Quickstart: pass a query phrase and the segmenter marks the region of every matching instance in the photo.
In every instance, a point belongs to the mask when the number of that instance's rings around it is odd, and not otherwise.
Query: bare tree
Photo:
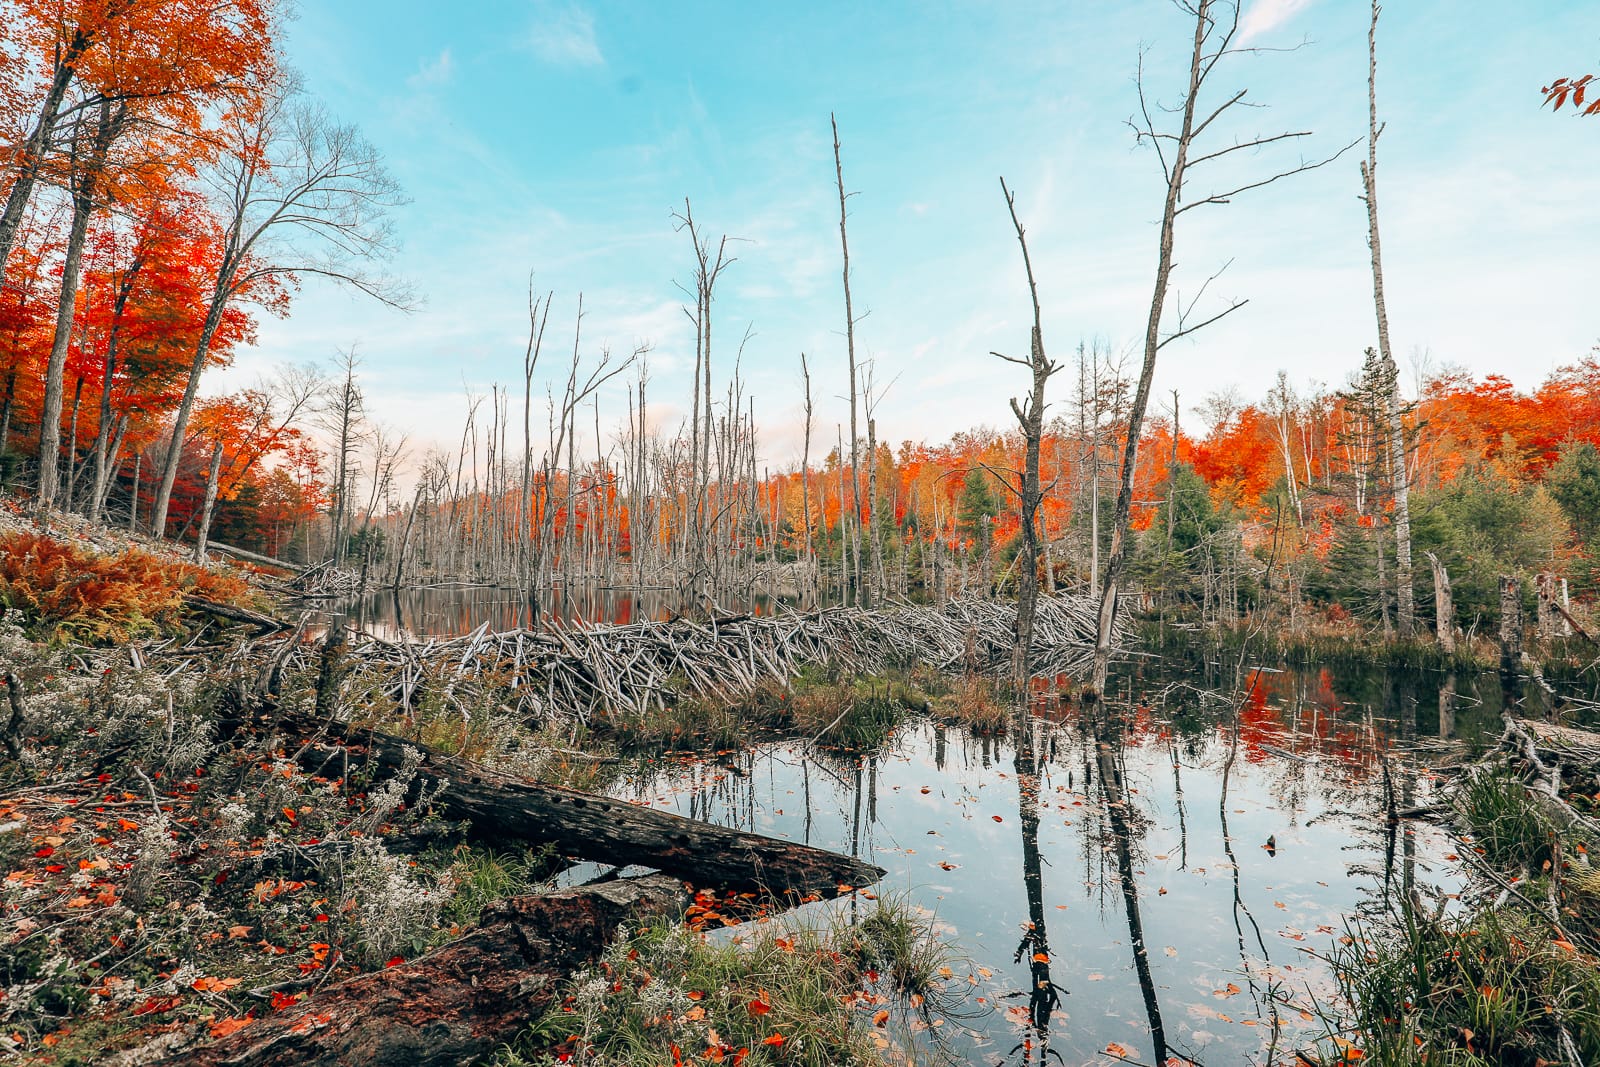
[[[1025,689],[1030,673],[1030,658],[1038,595],[1038,566],[1039,544],[1038,516],[1042,495],[1040,480],[1040,462],[1046,383],[1060,367],[1047,357],[1044,346],[1038,291],[1023,227],[1015,209],[1015,196],[1001,177],[1000,183],[1021,251],[1028,285],[1033,317],[1030,338],[1030,357],[1025,360],[993,352],[995,356],[1028,369],[1031,374],[1031,387],[1022,406],[1013,397],[1009,404],[1024,436],[1025,458],[1019,495],[1022,545],[1017,558],[1018,576],[1018,599],[1013,648],[1013,674],[1019,689]]]
[[[1369,54],[1369,126],[1367,142],[1368,152],[1360,167],[1368,219],[1368,232],[1379,352],[1388,382],[1386,409],[1382,414],[1386,429],[1388,462],[1393,494],[1393,525],[1396,548],[1396,623],[1398,634],[1402,639],[1411,637],[1414,629],[1415,612],[1413,595],[1408,480],[1404,431],[1398,387],[1398,367],[1391,352],[1382,269],[1376,179],[1376,146],[1383,129],[1378,122],[1376,102],[1376,32],[1381,6],[1373,0],[1368,34]]]
[[[350,514],[349,503],[353,479],[352,456],[363,433],[364,412],[364,396],[355,374],[359,362],[353,348],[339,354],[339,375],[324,394],[324,402],[319,414],[322,426],[334,437],[334,472],[332,510],[330,514],[330,541],[329,558],[337,565],[342,565],[347,550]]]
[[[1248,107],[1245,89],[1236,90],[1216,103],[1202,102],[1219,64],[1225,59],[1255,50],[1236,46],[1239,20],[1239,0],[1175,0],[1175,6],[1194,21],[1186,84],[1180,103],[1166,108],[1152,102],[1146,93],[1142,53],[1137,81],[1140,109],[1138,118],[1128,120],[1139,142],[1153,147],[1166,181],[1154,284],[1143,341],[1143,362],[1127,422],[1117,497],[1112,518],[1112,539],[1101,587],[1092,686],[1096,695],[1104,691],[1121,583],[1129,553],[1130,516],[1138,448],[1159,352],[1166,346],[1220,320],[1245,305],[1240,299],[1213,313],[1196,309],[1220,271],[1205,280],[1187,303],[1176,301],[1170,325],[1167,319],[1167,298],[1173,275],[1176,223],[1181,215],[1203,207],[1230,203],[1237,196],[1331,162],[1355,144],[1316,162],[1304,161],[1262,177],[1229,175],[1212,191],[1196,196],[1185,195],[1192,172],[1235,155],[1310,136],[1308,131],[1252,135],[1213,147],[1217,122],[1238,107]],[[1154,111],[1178,115],[1178,129],[1157,128]]]
[[[830,113],[840,213],[840,231],[842,255],[842,276],[845,307],[848,372],[849,377],[851,504],[852,524],[859,529],[862,513],[860,495],[858,430],[857,424],[858,410],[857,368],[854,344],[854,328],[855,322],[850,285],[850,273],[846,218],[847,195],[843,184],[840,146],[836,117]],[[862,562],[858,544],[855,558],[853,582],[858,600],[862,595]]]
[[[702,236],[693,217],[690,202],[686,197],[683,213],[674,215],[678,228],[689,232],[695,255],[694,310],[684,309],[695,328],[696,343],[690,449],[690,499],[693,558],[686,580],[686,589],[698,581],[706,564],[704,549],[711,534],[706,527],[708,504],[705,498],[711,478],[711,452],[714,422],[712,402],[712,309],[716,284],[721,274],[734,260],[727,255],[728,236],[722,235],[717,241],[714,255],[709,237]]]
[[[228,306],[258,288],[289,277],[320,276],[346,284],[393,307],[407,307],[411,298],[404,285],[377,270],[376,264],[393,254],[393,237],[387,212],[405,201],[377,152],[352,125],[339,124],[288,80],[269,91],[258,108],[230,113],[216,133],[217,157],[204,176],[224,228],[218,264],[185,390],[177,411],[154,506],[151,531],[162,537],[181,453],[181,446],[213,340]]]
[[[810,477],[809,462],[813,417],[813,404],[809,371],[805,354],[801,352],[801,360],[805,419],[801,477],[802,510],[804,546],[802,558],[808,568],[808,574],[815,573],[815,583],[812,592],[820,600],[820,569],[815,572],[809,570],[812,563],[813,543],[811,508],[809,489]]]

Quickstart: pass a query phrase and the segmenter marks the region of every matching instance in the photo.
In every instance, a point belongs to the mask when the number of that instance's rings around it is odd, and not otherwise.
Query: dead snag
[[[328,987],[291,1009],[256,1019],[216,1043],[203,1047],[168,1048],[154,1059],[133,1054],[120,1060],[120,1067],[145,1064],[173,1067],[312,1067],[353,1064],[369,1067],[443,1067],[480,1061],[548,1007],[562,979],[595,962],[621,923],[649,917],[677,917],[690,901],[683,883],[662,874],[513,898],[489,906],[476,930],[430,954]]]

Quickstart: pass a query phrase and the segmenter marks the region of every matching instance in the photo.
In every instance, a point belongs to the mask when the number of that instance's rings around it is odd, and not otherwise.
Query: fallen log
[[[271,632],[292,629],[294,625],[279,618],[249,609],[234,606],[193,595],[184,595],[183,604],[191,610],[208,614],[231,621],[253,625],[265,632]]]
[[[432,811],[447,820],[466,822],[470,837],[488,843],[549,843],[565,854],[619,866],[642,865],[707,888],[800,895],[831,893],[841,885],[864,886],[880,880],[886,871],[852,856],[687,818],[595,794],[533,782],[381,732],[322,723],[308,716],[293,716],[278,722],[303,737],[324,736],[340,745],[307,744],[298,757],[303,766],[318,767],[335,759],[389,773],[405,766],[407,748],[420,752],[412,796],[425,788]]]
[[[690,901],[683,883],[662,874],[514,898],[487,907],[477,930],[423,957],[350,979],[317,992],[302,1005],[252,1021],[213,1044],[193,1048],[180,1036],[117,1059],[113,1067],[310,1067],[357,1064],[367,1067],[454,1067],[480,1061],[548,1007],[563,978],[595,962],[621,923],[648,917],[677,917]]]
[[[263,566],[275,568],[297,575],[305,571],[305,566],[248,551],[214,541],[208,540],[207,551],[214,551],[233,558]]]

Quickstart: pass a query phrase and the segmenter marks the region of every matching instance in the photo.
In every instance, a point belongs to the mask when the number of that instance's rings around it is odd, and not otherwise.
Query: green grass
[[[1519,781],[1502,774],[1483,774],[1471,778],[1460,791],[1457,802],[1461,816],[1486,860],[1499,867],[1514,871],[1541,872],[1553,858],[1552,845],[1556,831],[1528,794],[1527,788]]]
[[[440,913],[441,928],[458,930],[476,925],[485,907],[504,898],[542,891],[546,887],[545,882],[559,866],[559,859],[551,846],[519,853],[501,852],[461,845],[450,854],[446,863],[449,885],[454,893]]]
[[[1563,1047],[1562,1029],[1586,1063],[1600,1056],[1600,974],[1591,958],[1557,942],[1546,924],[1516,911],[1485,908],[1459,920],[1435,922],[1409,907],[1386,926],[1352,926],[1348,943],[1332,955],[1341,995],[1355,1010],[1343,1037],[1365,1053],[1363,1062],[1390,1067],[1457,1065],[1518,1067],[1572,1062]]]
[[[1503,771],[1469,777],[1457,795],[1457,812],[1465,843],[1504,874],[1458,915],[1431,915],[1416,898],[1400,902],[1382,920],[1354,922],[1330,959],[1348,1016],[1329,1020],[1329,1042],[1340,1043],[1333,1054],[1360,1049],[1362,1062],[1389,1067],[1466,1067],[1558,1065],[1600,1059],[1600,961],[1589,951],[1600,910],[1600,877],[1566,845],[1520,781]],[[1555,900],[1554,922],[1545,902]]]

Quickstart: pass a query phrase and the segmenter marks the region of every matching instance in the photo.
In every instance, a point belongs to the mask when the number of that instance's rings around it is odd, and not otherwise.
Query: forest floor
[[[890,901],[859,909],[857,922],[819,928],[759,925],[741,952],[699,943],[698,931],[778,916],[785,901],[643,878],[549,893],[550,877],[567,865],[552,846],[533,841],[485,846],[433,810],[440,786],[417,771],[428,739],[528,778],[601,785],[617,745],[714,745],[715,726],[681,718],[561,738],[522,727],[511,742],[476,744],[474,733],[362,703],[333,709],[346,722],[380,719],[416,742],[400,767],[378,766],[288,728],[328,690],[327,656],[289,663],[236,618],[272,610],[255,573],[223,564],[196,565],[169,549],[62,518],[41,529],[26,514],[0,507],[0,665],[7,693],[0,700],[0,943],[0,1054],[47,1064],[343,1062],[353,1055],[379,1062],[586,1061],[623,1045],[691,1046],[704,1062],[878,1063],[888,1040],[879,1011],[936,1006],[945,952],[921,914]],[[816,682],[791,703],[760,694],[771,714],[744,720],[760,730],[788,726],[869,742],[923,698],[903,682],[862,687]],[[607,983],[603,1026],[580,996],[587,975],[625,964],[629,982]],[[363,693],[361,663],[343,662],[344,691]],[[480,990],[481,967],[524,990]],[[600,958],[618,928],[627,931],[621,961]],[[395,1043],[408,1018],[426,1038]],[[486,1010],[487,1000],[516,1005],[508,1016]],[[378,1034],[346,1023],[375,1015]]]

